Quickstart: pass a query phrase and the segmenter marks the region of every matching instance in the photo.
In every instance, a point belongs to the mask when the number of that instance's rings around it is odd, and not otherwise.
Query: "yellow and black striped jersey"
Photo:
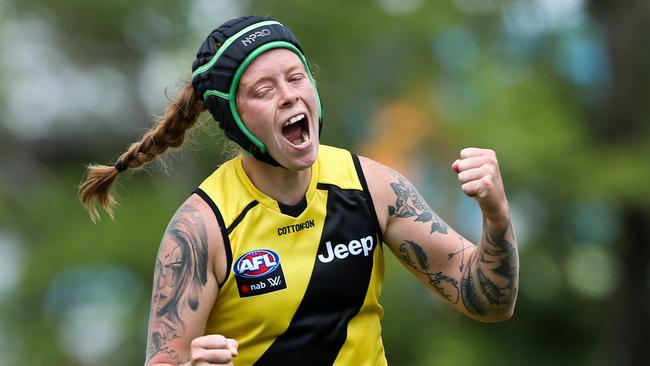
[[[245,174],[239,157],[226,162],[204,181],[196,191],[213,209],[220,226],[227,255],[228,271],[208,321],[206,334],[221,334],[239,341],[239,355],[235,360],[238,365],[387,365],[379,324],[383,313],[379,300],[384,273],[383,249],[380,230],[371,199],[357,156],[341,149],[320,145],[318,158],[312,167],[311,180],[304,199],[296,205],[288,206],[278,202],[259,191]]]

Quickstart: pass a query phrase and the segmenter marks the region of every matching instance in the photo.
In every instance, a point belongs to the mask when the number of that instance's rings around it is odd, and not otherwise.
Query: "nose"
[[[285,82],[278,86],[280,95],[279,102],[280,102],[280,106],[285,107],[290,107],[298,101],[299,97],[297,90],[291,87],[291,85]]]

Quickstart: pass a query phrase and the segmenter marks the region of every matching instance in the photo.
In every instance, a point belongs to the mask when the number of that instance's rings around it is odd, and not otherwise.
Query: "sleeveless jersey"
[[[239,356],[233,361],[238,365],[309,365],[378,366],[387,364],[382,341],[380,321],[383,313],[379,300],[384,273],[384,264],[381,234],[374,208],[358,158],[346,150],[320,145],[318,159],[313,165],[310,183],[303,201],[293,206],[283,205],[258,190],[245,174],[240,157],[225,162],[195,190],[212,208],[218,220],[224,243],[228,266],[227,274],[207,323],[206,334],[220,334],[239,341]]]

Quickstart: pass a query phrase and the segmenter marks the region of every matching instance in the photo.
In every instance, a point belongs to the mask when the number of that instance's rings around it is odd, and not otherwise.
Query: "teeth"
[[[291,124],[303,119],[304,118],[304,114],[299,114],[301,115],[298,115],[290,119],[290,121],[289,121]]]
[[[304,114],[300,114],[293,117],[289,120],[284,123],[283,126],[284,127],[291,125],[305,118],[305,116]]]

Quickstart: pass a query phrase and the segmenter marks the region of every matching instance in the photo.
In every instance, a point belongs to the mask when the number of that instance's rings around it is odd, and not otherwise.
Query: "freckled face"
[[[311,166],[317,158],[319,140],[318,135],[318,102],[316,92],[300,58],[288,49],[274,49],[260,55],[251,63],[242,76],[237,90],[237,108],[242,119],[250,131],[266,145],[269,153],[276,161],[289,170],[302,170]]]

